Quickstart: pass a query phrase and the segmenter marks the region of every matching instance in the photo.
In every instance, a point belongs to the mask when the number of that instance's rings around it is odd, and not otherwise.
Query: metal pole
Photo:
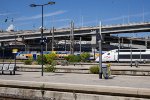
[[[72,23],[71,21],[70,28],[70,54],[72,54]]]
[[[101,22],[100,20],[100,24],[99,27],[100,25],[99,31],[100,35],[99,46],[99,79],[102,79],[102,40],[101,27]]]
[[[71,25],[70,36],[70,50],[71,54],[74,54],[74,46],[73,48],[74,44],[73,45],[74,42],[74,36],[73,38],[74,30],[74,25],[73,21],[71,21]]]
[[[3,65],[4,63],[4,52],[5,48],[3,47],[2,46],[3,54]]]
[[[118,64],[119,62],[119,58],[120,46],[120,37],[118,37]]]
[[[141,49],[140,51],[140,63],[141,61]]]
[[[72,35],[72,54],[74,54],[74,22],[72,20],[72,33],[71,31]]]
[[[47,36],[46,38],[46,47],[45,48],[47,52]]]
[[[41,76],[43,76],[43,5],[41,6],[42,8],[42,21],[41,34],[41,54],[42,62],[41,60],[42,67],[42,71]]]
[[[65,40],[65,52],[66,50],[66,38]]]
[[[16,65],[16,53],[14,53],[15,64],[14,73],[15,75]],[[16,32],[15,34],[15,50],[16,48]]]
[[[123,43],[123,37],[122,40],[122,48],[124,46]]]
[[[80,55],[82,51],[81,45],[82,46],[81,44],[82,38],[80,35]]]
[[[130,51],[131,55],[130,53],[131,64],[131,68],[132,66],[132,40],[130,40]]]
[[[101,49],[102,45],[101,40],[99,40],[99,70],[100,68],[99,73],[99,79],[102,79],[102,47]]]
[[[54,51],[54,27],[52,27],[52,51]]]

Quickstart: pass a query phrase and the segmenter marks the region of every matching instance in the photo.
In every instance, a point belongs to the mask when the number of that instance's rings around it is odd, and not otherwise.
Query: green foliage
[[[24,63],[26,65],[31,65],[32,64],[32,60],[28,59],[29,60],[25,60]]]
[[[42,56],[40,54],[37,58],[37,60],[38,64],[42,64]],[[43,57],[43,64],[46,64],[46,58],[44,54]]]
[[[85,62],[88,61],[88,60],[90,56],[90,54],[86,52],[84,53],[83,53],[80,55],[81,59],[81,61]]]
[[[93,74],[98,74],[99,72],[99,66],[91,66],[90,68],[90,72]]]
[[[51,64],[54,60],[55,58],[56,60],[56,56],[57,57],[55,53],[49,53],[51,54],[47,54],[45,55],[46,59],[46,63],[49,64]]]
[[[81,60],[80,56],[78,55],[70,55],[67,57],[65,57],[66,60],[70,62],[80,62]]]
[[[55,68],[56,62],[54,61],[50,64],[52,65],[47,64],[44,70],[46,72],[55,72],[56,68],[56,66]]]
[[[47,54],[43,55],[43,60],[43,64],[51,64],[57,56],[56,55],[55,53],[49,53],[51,54]],[[42,58],[40,54],[37,58],[38,65],[39,64],[41,64],[42,62]]]

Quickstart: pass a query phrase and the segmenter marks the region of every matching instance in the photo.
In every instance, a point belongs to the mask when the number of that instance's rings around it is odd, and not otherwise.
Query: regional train
[[[31,58],[33,58],[35,61],[37,58],[41,53],[37,51],[21,51],[16,54],[16,59],[20,59],[25,60]],[[54,53],[55,53],[58,59],[64,58],[66,56],[70,55],[70,51],[43,51],[43,54],[49,54],[53,52]],[[90,54],[90,58],[88,59],[93,60],[94,58],[94,53],[93,52],[89,52]],[[95,57],[96,59],[99,55],[99,53],[97,50],[95,53]],[[74,55],[80,55],[80,52],[74,52]]]
[[[33,58],[34,60],[38,58],[37,57],[41,54],[39,51],[21,51],[16,54],[16,59],[23,59],[21,60],[25,59],[24,60],[26,59]],[[67,56],[68,56],[69,52],[67,51],[43,51],[43,54],[48,54],[52,53],[52,52],[56,54],[57,57],[61,58]]]
[[[137,61],[142,62],[150,62],[150,49],[120,49],[118,53],[118,49],[115,49],[110,51],[105,52],[102,56],[102,62],[118,62],[116,61],[124,62],[128,62],[133,61],[133,62]],[[94,61],[99,62],[99,57]]]

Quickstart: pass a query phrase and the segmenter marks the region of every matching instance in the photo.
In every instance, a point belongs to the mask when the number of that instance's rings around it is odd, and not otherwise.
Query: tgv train
[[[133,62],[136,61],[145,62],[150,61],[150,49],[120,49],[118,53],[118,49],[116,49],[114,50],[108,51],[103,54],[102,57],[102,61],[105,62],[113,62],[117,61],[124,62],[128,62],[132,60]],[[99,57],[94,61],[99,62]]]

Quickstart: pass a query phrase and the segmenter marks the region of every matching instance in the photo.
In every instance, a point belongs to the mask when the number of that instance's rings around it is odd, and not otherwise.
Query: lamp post
[[[119,64],[119,59],[120,47],[120,37],[118,35],[118,62]]]
[[[47,5],[52,5],[56,3],[54,2],[49,2],[45,4],[38,4],[40,5],[32,4],[31,3],[30,7],[35,7],[40,6],[42,9],[42,21],[41,34],[41,42],[40,40],[41,44],[41,52],[42,64],[41,62],[42,66],[42,69],[41,76],[43,76],[43,46],[44,42],[43,37],[43,7]]]

